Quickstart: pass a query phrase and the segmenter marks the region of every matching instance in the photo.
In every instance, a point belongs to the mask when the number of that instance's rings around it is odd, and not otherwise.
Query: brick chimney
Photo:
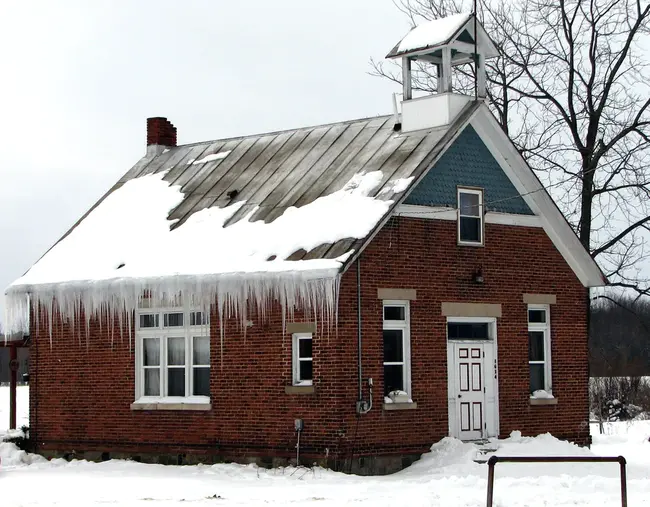
[[[173,147],[177,146],[177,130],[175,126],[164,117],[154,117],[150,118],[147,118],[147,154],[153,154],[153,155],[161,153],[165,147]]]

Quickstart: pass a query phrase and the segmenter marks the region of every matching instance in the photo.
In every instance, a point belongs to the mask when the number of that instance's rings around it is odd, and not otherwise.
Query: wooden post
[[[412,88],[411,65],[411,60],[407,57],[402,57],[402,67],[403,89],[403,100],[410,100],[412,97]]]
[[[9,424],[9,429],[16,429],[16,411],[17,377],[18,364],[17,355],[17,349],[16,344],[11,344],[10,348],[10,410],[9,415],[10,419]]]
[[[446,46],[442,48],[442,89],[443,93],[448,93],[452,92],[452,74],[451,47]]]
[[[481,54],[475,55],[477,66],[477,93],[478,97],[485,98],[486,96],[486,80],[485,57]]]

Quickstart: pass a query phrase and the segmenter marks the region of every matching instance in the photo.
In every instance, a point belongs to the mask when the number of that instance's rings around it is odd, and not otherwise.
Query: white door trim
[[[490,340],[447,340],[448,402],[449,436],[459,438],[460,434],[458,419],[458,406],[457,389],[455,377],[456,363],[455,349],[457,345],[478,344],[482,344],[485,355],[483,362],[483,380],[486,388],[484,414],[486,426],[485,438],[499,436],[499,412],[497,342],[497,319],[482,317],[448,317],[446,322],[484,322],[490,324]]]

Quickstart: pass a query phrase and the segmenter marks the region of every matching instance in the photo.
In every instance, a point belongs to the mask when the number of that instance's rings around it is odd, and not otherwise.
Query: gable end
[[[439,160],[413,190],[403,204],[438,207],[456,207],[458,186],[480,187],[484,189],[484,198],[487,211],[516,214],[530,215],[534,214],[514,186],[472,126],[468,125]]]

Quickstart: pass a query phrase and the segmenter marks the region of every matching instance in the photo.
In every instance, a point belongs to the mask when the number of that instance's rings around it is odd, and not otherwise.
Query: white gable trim
[[[585,287],[591,287],[602,286],[606,284],[606,280],[596,263],[591,256],[584,248],[563,215],[560,211],[535,174],[500,127],[492,114],[486,106],[482,106],[471,119],[470,123],[503,170],[535,215],[539,216],[545,231],[557,249],[563,256],[578,278]]]
[[[435,207],[415,205],[400,204],[394,214],[406,217],[457,221],[457,209],[446,207]],[[538,216],[532,215],[491,212],[485,213],[485,223],[490,224],[494,224],[531,227],[543,227],[542,222]]]

